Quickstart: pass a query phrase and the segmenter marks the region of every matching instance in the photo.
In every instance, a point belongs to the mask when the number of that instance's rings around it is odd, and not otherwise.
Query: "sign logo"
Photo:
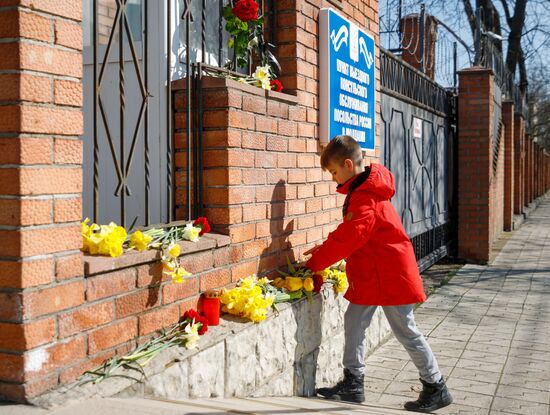
[[[362,30],[355,24],[330,9],[320,9],[320,112],[321,142],[326,143],[336,135],[349,135],[355,138],[363,149],[374,150],[375,128],[375,47],[374,38]]]

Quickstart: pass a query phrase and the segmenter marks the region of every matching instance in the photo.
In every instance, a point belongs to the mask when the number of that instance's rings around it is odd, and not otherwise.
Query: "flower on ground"
[[[274,303],[274,297],[264,290],[269,285],[269,281],[265,278],[258,280],[254,274],[242,280],[241,280],[238,286],[232,289],[223,291],[219,299],[223,305],[222,310],[231,314],[250,319],[254,322],[264,321],[267,315],[267,311]]]

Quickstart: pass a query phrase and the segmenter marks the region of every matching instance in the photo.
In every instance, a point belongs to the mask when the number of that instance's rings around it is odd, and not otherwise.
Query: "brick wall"
[[[524,120],[520,113],[514,113],[514,171],[515,174],[513,200],[514,200],[514,214],[519,214],[523,213],[524,202],[525,168],[525,143]]]
[[[458,136],[458,164],[459,168],[458,189],[458,253],[460,257],[480,262],[485,262],[489,260],[491,242],[490,238],[491,208],[490,178],[492,173],[492,149],[493,91],[493,74],[490,70],[479,68],[473,68],[459,72],[459,87],[458,116],[461,121]]]
[[[504,176],[503,197],[504,195],[503,214],[503,226],[505,231],[511,231],[513,226],[513,212],[514,180],[516,173],[514,167],[514,134],[515,130],[514,125],[514,106],[512,101],[504,101],[502,108],[502,115],[504,126],[504,171],[503,169]]]
[[[43,0],[0,0],[0,174],[0,231],[3,241],[0,251],[0,378],[0,397],[21,400],[27,395],[35,395],[57,384],[59,369],[86,354],[85,336],[66,337],[60,332],[59,319],[61,313],[84,302],[85,285],[82,276],[80,222],[82,203],[82,143],[79,136],[83,133],[82,100],[82,31],[79,23],[82,17],[80,2],[55,2]]]

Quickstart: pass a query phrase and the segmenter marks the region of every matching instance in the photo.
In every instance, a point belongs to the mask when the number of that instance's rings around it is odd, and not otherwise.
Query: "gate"
[[[391,200],[400,216],[412,243],[421,272],[449,253],[455,233],[454,203],[455,199],[455,133],[456,129],[455,114],[456,99],[454,95],[389,52],[381,49],[381,124],[380,128],[382,161],[392,172],[395,178],[396,193]]]

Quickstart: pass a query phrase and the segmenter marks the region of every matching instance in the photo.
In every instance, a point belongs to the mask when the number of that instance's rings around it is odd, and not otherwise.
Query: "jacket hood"
[[[383,166],[379,164],[370,164],[370,172],[367,179],[363,183],[358,186],[356,190],[365,190],[376,194],[388,201],[395,193],[394,178],[391,172]],[[342,185],[337,187],[337,191],[342,194],[347,194],[351,184],[361,173],[350,179]]]

